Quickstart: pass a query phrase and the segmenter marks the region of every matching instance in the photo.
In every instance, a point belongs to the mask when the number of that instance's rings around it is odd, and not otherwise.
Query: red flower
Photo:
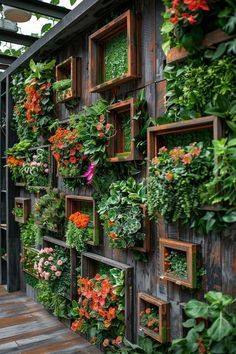
[[[174,25],[178,23],[178,18],[175,16],[171,18],[170,21],[173,25],[174,23]]]
[[[75,164],[77,162],[77,158],[75,156],[71,156],[73,157],[70,157],[69,161],[71,162],[69,163]]]
[[[204,11],[209,11],[209,7],[207,3],[207,0],[184,0],[184,2],[187,6],[190,11],[195,11],[199,9],[206,10]]]
[[[188,22],[192,25],[196,23],[197,22],[194,16],[193,15],[189,15],[187,18]]]

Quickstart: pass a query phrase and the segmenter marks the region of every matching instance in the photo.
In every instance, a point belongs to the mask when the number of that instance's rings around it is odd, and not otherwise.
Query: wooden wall
[[[131,251],[112,250],[108,245],[106,236],[104,239],[104,246],[90,247],[89,250],[93,252],[133,266],[134,270],[135,311],[134,318],[137,319],[136,306],[136,294],[140,291],[148,293],[171,302],[171,337],[175,338],[181,335],[182,331],[181,321],[182,315],[181,304],[193,297],[201,298],[204,292],[211,289],[220,290],[236,296],[236,251],[235,234],[235,230],[227,230],[227,237],[221,234],[201,235],[196,234],[187,227],[181,228],[177,225],[160,225],[153,223],[152,228],[151,250],[147,262],[135,261]],[[160,0],[131,0],[125,5],[117,9],[118,15],[130,7],[141,19],[141,43],[142,65],[142,78],[119,87],[116,92],[117,98],[135,97],[140,89],[144,88],[150,116],[157,116],[163,112],[164,104],[165,84],[162,73],[165,63],[165,59],[161,47],[161,39],[160,30],[163,5]],[[159,237],[163,234],[168,237],[197,243],[201,245],[203,262],[206,272],[203,289],[195,292],[166,281],[162,281],[159,276],[159,254],[158,245]],[[79,33],[73,38],[67,38],[67,42],[62,44],[61,50],[55,53],[58,63],[72,55],[82,57],[82,95],[77,110],[81,110],[83,106],[92,104],[101,96],[97,94],[90,94],[88,87],[88,36],[98,28],[104,24],[104,19],[109,19],[109,8],[106,14],[102,14],[98,17],[97,28],[90,28],[83,33]],[[63,120],[68,117],[68,112],[63,104],[57,106],[57,116]],[[82,194],[90,195],[93,191],[88,188],[81,191],[76,190],[75,194]],[[24,196],[31,196],[33,205],[35,196],[21,189],[19,195]],[[72,192],[64,189],[61,178],[58,182],[58,188],[69,194]],[[109,100],[113,97],[111,92],[107,92],[103,97]]]

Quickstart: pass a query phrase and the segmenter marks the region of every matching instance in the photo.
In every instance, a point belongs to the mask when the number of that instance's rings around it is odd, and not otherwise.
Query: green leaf
[[[78,0],[70,0],[70,5],[73,6],[76,2]]]
[[[219,318],[216,319],[212,325],[208,330],[207,333],[210,338],[215,341],[221,341],[224,337],[228,336],[232,332],[233,328],[229,322],[223,316],[222,312],[220,312],[220,314]]]
[[[48,30],[52,28],[52,23],[46,23],[46,25],[45,23],[41,29],[41,35],[42,35],[48,31]]]
[[[222,218],[224,222],[229,223],[231,223],[236,222],[236,211],[234,211],[230,213],[223,216],[223,218]]]
[[[182,323],[185,328],[190,328],[195,326],[195,319],[191,318],[192,319],[189,319],[186,321]]]
[[[207,318],[208,312],[208,306],[207,304],[197,300],[193,299],[188,302],[185,307],[185,312],[189,317],[194,318],[199,318],[199,317],[203,318]]]

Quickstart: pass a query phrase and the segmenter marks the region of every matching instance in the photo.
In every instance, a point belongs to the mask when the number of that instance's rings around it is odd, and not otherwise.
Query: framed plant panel
[[[81,96],[81,58],[71,56],[67,59],[61,63],[56,66],[56,83],[53,84],[53,87],[56,93],[56,102],[61,103]]]
[[[81,269],[81,273],[83,278],[92,278],[96,276],[99,272],[103,272],[109,269],[115,268],[122,271],[124,279],[124,313],[125,331],[125,335],[127,339],[132,341],[134,336],[133,329],[133,267],[128,265],[93,253],[85,252],[82,255]]]
[[[14,213],[15,217],[15,221],[21,223],[26,223],[28,218],[31,211],[31,199],[29,198],[24,198],[19,197],[15,198],[15,205],[13,213]]]
[[[66,217],[69,221],[74,223],[78,228],[86,228],[87,232],[86,243],[96,246],[100,244],[100,230],[99,219],[98,215],[96,211],[96,205],[95,201],[92,197],[86,196],[67,195],[65,198],[66,212]]]
[[[44,236],[43,239],[43,246],[46,247],[51,247],[54,249],[55,247],[59,247],[63,249],[64,249],[64,254],[69,258],[70,262],[69,273],[70,273],[69,278],[70,276],[70,288],[64,293],[64,297],[68,299],[68,300],[72,300],[76,298],[77,280],[77,274],[76,269],[78,266],[78,258],[75,250],[69,247],[64,241],[48,236]]]
[[[135,145],[135,137],[139,131],[139,122],[135,118],[135,101],[134,97],[129,99],[113,104],[109,107],[108,123],[110,123],[114,126],[116,133],[111,139],[108,146],[108,151],[109,161],[114,162],[129,161],[142,159],[142,157]]]
[[[35,260],[39,253],[39,250],[29,247],[24,247],[23,250],[23,256],[21,260],[23,271],[28,274],[36,278],[38,278],[37,272],[35,271],[34,266]]]
[[[139,77],[138,69],[139,56],[138,47],[138,39],[134,16],[130,10],[127,11],[94,33],[89,38],[89,65],[90,87],[90,92],[99,92],[121,84],[136,78]]]
[[[209,136],[209,141],[219,139],[222,135],[222,127],[220,118],[213,116],[204,117],[166,124],[161,125],[148,128],[147,141],[148,139],[148,159],[149,161],[158,155],[158,152],[161,147],[165,146],[168,148],[172,148],[179,144],[175,142],[175,145],[169,146],[170,139],[176,141],[176,137],[188,134],[195,134],[195,137],[190,136],[190,138],[195,139],[194,141],[198,142],[197,139],[201,141],[202,135],[197,136],[195,133],[206,131],[206,136]],[[193,141],[189,141],[186,145],[193,142]]]
[[[138,332],[146,335],[152,338],[161,343],[167,342],[169,338],[170,319],[169,312],[169,303],[164,301],[160,299],[145,293],[138,293]]]
[[[160,240],[160,272],[161,274],[160,278],[176,283],[178,285],[182,285],[191,288],[196,288],[197,276],[196,270],[197,264],[197,251],[198,245],[196,244],[181,241],[162,238]]]

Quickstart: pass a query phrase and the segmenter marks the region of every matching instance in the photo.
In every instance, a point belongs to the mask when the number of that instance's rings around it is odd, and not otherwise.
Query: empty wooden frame
[[[138,293],[138,332],[146,335],[152,338],[161,343],[166,343],[169,339],[170,318],[169,313],[169,303],[164,301],[160,299],[145,293]],[[140,320],[140,314],[148,308],[157,308],[158,312],[159,327],[157,332],[141,325]]]
[[[28,219],[29,215],[31,211],[31,200],[30,198],[26,198],[16,197],[15,200],[15,212],[14,210],[15,217],[15,221],[21,223],[26,223]],[[18,208],[21,213],[22,216],[17,215],[17,212]]]
[[[67,195],[65,198],[66,212],[66,218],[68,219],[70,215],[74,213],[80,211],[78,212],[86,213],[86,210],[88,210],[88,213],[91,214],[90,210],[92,210],[92,221],[91,221],[93,229],[93,237],[91,241],[87,241],[88,244],[95,245],[93,246],[99,245],[100,241],[100,227],[98,214],[96,211],[96,205],[95,201],[92,197],[86,196]]]
[[[139,131],[139,124],[138,120],[134,119],[136,110],[135,105],[135,101],[134,97],[129,99],[113,104],[109,107],[108,122],[113,125],[116,133],[110,140],[107,148],[109,161],[114,162],[129,161],[138,160],[142,159],[142,156],[136,147],[135,142],[135,137]],[[129,129],[129,132],[126,130]]]
[[[65,89],[61,91],[57,91],[56,94],[56,102],[59,103],[65,102],[67,101],[81,96],[81,58],[71,56],[67,59],[61,63],[56,66],[56,81],[59,81],[67,79],[71,79],[71,87]]]
[[[139,54],[138,49],[138,37],[135,22],[135,18],[130,9],[127,11],[94,33],[89,38],[89,64],[90,92],[99,92],[115,86],[119,85],[136,78],[139,76],[138,71],[138,58]],[[127,64],[128,70],[120,76],[107,81],[105,81],[105,51],[107,42],[114,38],[121,33],[127,33],[127,54],[128,60]]]
[[[147,138],[148,150],[148,159],[149,161],[153,158],[157,156],[160,148],[165,145],[162,139],[169,135],[178,134],[185,134],[200,131],[206,129],[212,129],[212,139],[219,139],[222,135],[222,127],[220,118],[213,116],[204,117],[182,121],[166,124],[161,125],[148,128]]]
[[[93,278],[99,271],[99,264],[104,264],[109,266],[113,268],[118,268],[124,272],[125,280],[125,335],[127,339],[132,341],[134,337],[133,328],[133,275],[134,277],[133,267],[99,255],[92,253],[86,252],[82,254],[81,273],[83,277]]]
[[[160,271],[161,275],[160,278],[166,280],[176,283],[178,285],[182,285],[191,288],[195,288],[197,280],[196,270],[197,264],[197,249],[198,245],[196,244],[181,241],[170,239],[160,238]],[[186,269],[187,274],[186,277],[180,277],[172,272],[170,270],[170,266],[169,262],[167,258],[170,254],[171,251],[178,252],[186,256],[187,270]]]

